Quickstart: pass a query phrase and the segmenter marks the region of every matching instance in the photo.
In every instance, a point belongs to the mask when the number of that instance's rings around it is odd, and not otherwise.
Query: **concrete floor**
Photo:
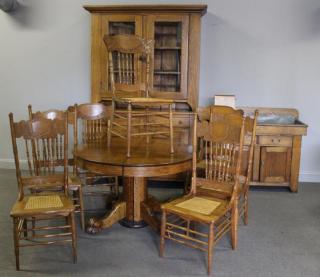
[[[11,170],[0,170],[0,276],[42,276],[47,275],[70,276],[133,276],[137,277],[148,276],[206,276],[206,260],[203,252],[181,246],[171,242],[166,242],[165,258],[159,258],[158,253],[159,237],[148,227],[141,229],[128,229],[117,224],[97,235],[93,236],[87,234],[78,229],[78,264],[72,264],[70,246],[61,246],[26,248],[21,250],[21,272],[16,272],[15,267],[12,234],[12,224],[9,212],[16,197],[16,185],[15,172]],[[221,240],[215,248],[212,276],[237,277],[302,277],[320,277],[320,184],[301,183],[299,193],[294,194],[285,189],[275,190],[266,190],[256,189],[250,191],[250,221],[248,226],[241,225],[239,229],[239,245],[236,251],[231,250],[228,236]],[[157,189],[152,189],[152,193],[160,195],[161,191]],[[176,194],[177,190],[167,190],[171,194]]]

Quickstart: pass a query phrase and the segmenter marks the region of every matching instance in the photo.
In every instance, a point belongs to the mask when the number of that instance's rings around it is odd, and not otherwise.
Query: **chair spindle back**
[[[114,97],[118,98],[125,97],[148,97],[149,95],[148,91],[149,87],[150,63],[150,56],[153,44],[153,40],[148,40],[135,35],[104,35],[104,41],[108,52],[110,80],[111,88]],[[145,69],[146,74],[144,79],[142,73]]]
[[[241,166],[244,137],[244,127],[245,119],[241,113],[234,114],[229,114],[213,121],[204,121],[198,122],[195,119],[196,130],[194,137],[193,172],[192,191],[196,193],[196,185],[197,173],[196,171],[197,161],[200,155],[202,161],[205,163],[205,179],[217,182],[234,182],[236,187],[238,184]],[[197,155],[197,150],[201,153]],[[197,146],[197,141],[199,145]]]
[[[110,123],[110,112],[107,106],[98,103],[96,104],[87,104],[75,105],[74,117],[75,117],[74,121],[76,122],[74,130],[75,130],[74,139],[75,137],[75,145],[77,145],[79,137],[78,136],[79,130],[81,133],[81,139],[83,144],[87,143],[103,141],[107,141],[108,135],[108,130]]]
[[[42,182],[42,177],[55,175],[56,171],[63,172],[59,177],[50,179],[50,181],[59,182],[66,189],[67,184],[68,148],[67,116],[65,114],[64,119],[56,119],[52,120],[43,118],[39,118],[26,121],[14,122],[13,115],[11,112],[9,115],[12,141],[16,168],[16,172],[19,186],[19,197],[23,197],[24,193],[23,192],[24,186],[34,186],[34,184],[38,182],[40,187]],[[28,169],[29,177],[38,177],[40,178],[25,178],[22,176],[19,158],[26,159]],[[63,180],[61,177],[63,174]]]

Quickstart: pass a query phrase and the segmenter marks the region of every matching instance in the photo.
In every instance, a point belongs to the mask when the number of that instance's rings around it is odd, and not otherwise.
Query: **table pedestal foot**
[[[126,216],[126,203],[124,202],[117,202],[110,213],[102,218],[99,219],[91,218],[88,223],[86,228],[86,232],[90,234],[95,234],[100,232],[104,229],[111,227],[114,223],[118,222]]]
[[[125,218],[119,221],[119,223],[123,226],[129,228],[142,228],[147,226],[148,225],[144,220],[138,221],[132,221]]]

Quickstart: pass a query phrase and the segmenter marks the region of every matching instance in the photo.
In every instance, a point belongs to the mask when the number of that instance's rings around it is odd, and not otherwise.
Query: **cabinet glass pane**
[[[155,41],[154,56],[154,66],[153,87],[155,91],[162,91],[179,92],[181,84],[181,72],[180,68],[181,60],[181,46],[182,34],[181,29],[182,25],[181,22],[155,22],[155,32],[154,37]]]
[[[109,22],[109,33],[110,35],[125,34],[135,34],[135,22]]]

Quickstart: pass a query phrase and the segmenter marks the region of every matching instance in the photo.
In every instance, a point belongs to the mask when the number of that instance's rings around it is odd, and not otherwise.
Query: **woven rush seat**
[[[38,212],[42,214],[47,211],[50,211],[50,213],[57,213],[70,212],[75,210],[72,200],[63,195],[59,195],[55,194],[53,195],[35,195],[25,196],[22,201],[16,201],[11,211],[10,216],[27,216],[31,213],[33,215]]]
[[[195,196],[196,197],[188,196],[186,197],[180,198],[172,201],[161,206],[161,209],[167,212],[177,214],[183,217],[185,215],[199,219],[206,223],[210,223],[216,221],[223,215],[222,211],[226,210],[228,206],[228,201],[221,199],[213,199],[209,197]]]

